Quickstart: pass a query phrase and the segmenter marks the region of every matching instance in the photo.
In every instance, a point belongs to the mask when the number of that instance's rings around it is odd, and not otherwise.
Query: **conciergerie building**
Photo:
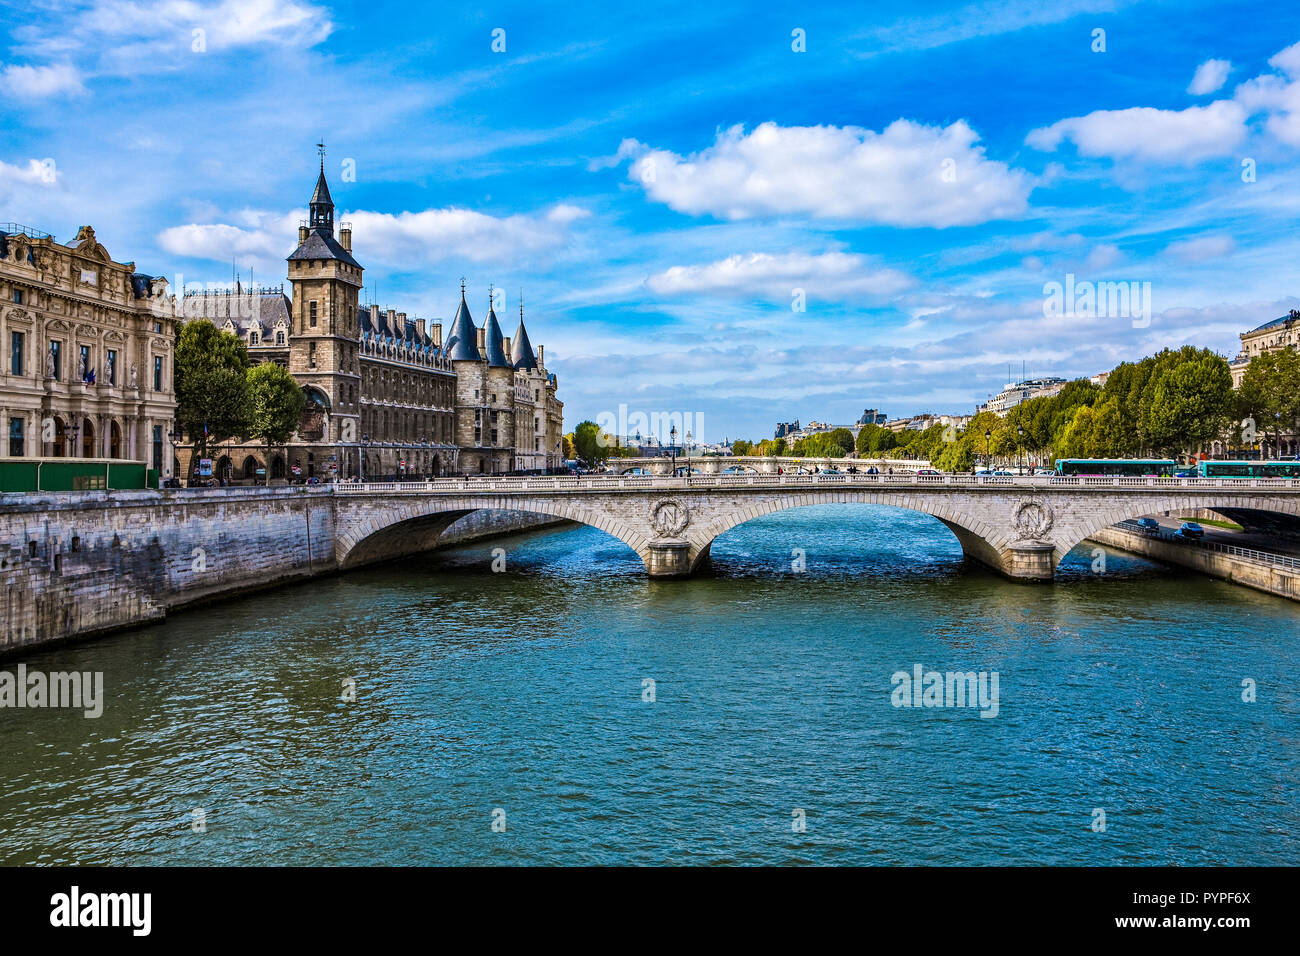
[[[563,404],[557,397],[557,377],[545,369],[543,346],[532,346],[521,309],[516,334],[505,337],[490,298],[484,326],[474,324],[462,281],[460,307],[444,336],[443,324],[358,303],[364,269],[353,254],[352,228],[346,221],[337,224],[323,164],[309,206],[309,219],[299,226],[298,246],[288,257],[288,288],[198,292],[182,296],[182,321],[204,318],[243,339],[253,362],[276,362],[287,369],[304,390],[308,406],[289,445],[274,450],[269,463],[264,445],[231,441],[211,450],[214,476],[246,481],[268,466],[272,478],[422,476],[540,471],[562,466]],[[191,475],[191,436],[177,436],[176,475]]]

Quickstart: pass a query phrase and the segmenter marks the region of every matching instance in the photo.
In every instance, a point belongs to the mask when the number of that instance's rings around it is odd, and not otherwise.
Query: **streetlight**
[[[68,450],[68,457],[79,457],[77,440],[80,429],[80,424],[76,421],[70,426],[71,440],[71,446]]]
[[[690,457],[690,448],[693,438],[692,433],[688,430],[685,436],[685,450],[687,461],[687,471],[686,475],[689,480],[691,474]]]
[[[676,459],[677,449],[676,444],[677,430],[674,423],[670,430],[670,451],[672,458],[672,474],[676,476]]]
[[[365,483],[364,470],[365,456],[371,443],[368,434],[363,434],[361,444],[361,448],[359,451],[359,463],[358,476],[361,483]]]
[[[1018,442],[1017,447],[1017,468],[1018,474],[1024,473],[1021,464],[1021,452],[1023,445],[1024,430],[1022,425],[1017,427]]]
[[[986,449],[986,463],[989,470],[992,470],[991,443],[991,430],[986,429],[984,437],[985,437]]]

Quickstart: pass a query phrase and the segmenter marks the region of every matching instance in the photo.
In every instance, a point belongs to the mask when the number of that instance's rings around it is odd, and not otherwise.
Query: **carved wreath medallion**
[[[1039,540],[1046,536],[1053,524],[1054,516],[1051,507],[1040,499],[1023,499],[1015,510],[1014,525],[1021,539]]]
[[[684,531],[690,520],[689,509],[682,503],[673,499],[663,499],[653,505],[650,518],[652,526],[659,537],[676,537]]]

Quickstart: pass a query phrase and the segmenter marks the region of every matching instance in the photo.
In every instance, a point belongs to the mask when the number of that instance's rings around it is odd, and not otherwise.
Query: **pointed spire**
[[[477,343],[477,329],[473,321],[467,304],[465,290],[465,281],[462,276],[462,298],[445,344],[445,351],[448,358],[454,361],[481,361]]]
[[[520,293],[520,319],[518,329],[512,340],[511,363],[516,370],[531,370],[536,369],[536,358],[524,324],[523,296],[521,288]]]
[[[511,367],[511,363],[507,357],[504,348],[504,338],[490,298],[489,303],[489,312],[485,324],[485,352],[490,367]],[[490,291],[494,288],[490,286]]]

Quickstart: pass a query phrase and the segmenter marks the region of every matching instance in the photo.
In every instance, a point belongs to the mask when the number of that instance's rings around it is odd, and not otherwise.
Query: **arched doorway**
[[[81,442],[81,456],[85,458],[93,458],[98,457],[95,452],[95,432],[93,424],[89,418],[83,420]]]
[[[222,454],[215,464],[214,473],[215,478],[230,480],[232,469],[232,462],[228,455]]]
[[[285,477],[286,468],[284,458],[278,455],[273,458],[271,468],[271,479],[281,479]]]
[[[257,469],[261,466],[256,458],[250,455],[244,461],[242,471],[244,479],[256,479],[257,475]]]
[[[110,421],[109,444],[109,457],[117,459],[122,457],[122,438],[120,424],[115,420]]]

